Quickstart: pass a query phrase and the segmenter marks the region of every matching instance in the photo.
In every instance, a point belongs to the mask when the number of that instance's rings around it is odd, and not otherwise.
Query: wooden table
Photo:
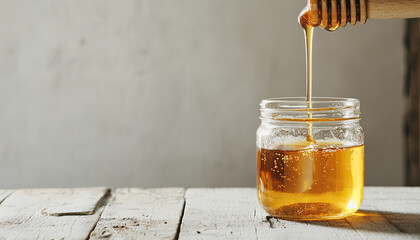
[[[111,239],[382,239],[420,239],[420,188],[396,187],[366,187],[364,200],[360,211],[354,215],[345,219],[313,222],[280,220],[269,216],[261,209],[257,202],[255,188],[224,188],[204,189],[162,188],[155,189],[123,188],[112,191],[104,186],[96,188],[0,190],[0,239]]]

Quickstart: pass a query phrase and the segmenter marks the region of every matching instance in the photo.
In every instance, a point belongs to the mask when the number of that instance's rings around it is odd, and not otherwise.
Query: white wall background
[[[259,103],[262,98],[284,96],[303,96],[305,91],[304,39],[296,17],[307,1],[249,0],[133,0],[125,1],[103,0],[0,0],[0,188],[25,187],[79,186],[107,185],[112,186],[255,186],[255,132],[259,124]],[[402,92],[404,71],[403,21],[372,21],[364,25],[350,26],[332,33],[316,29],[314,48],[314,95],[353,97],[361,99],[366,137],[366,185],[399,185],[403,183],[402,124],[403,101]]]

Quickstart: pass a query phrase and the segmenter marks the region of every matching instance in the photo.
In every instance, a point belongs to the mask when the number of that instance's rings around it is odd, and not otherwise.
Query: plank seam
[[[277,221],[278,223],[278,219],[272,216],[266,216],[266,220],[269,224],[270,229],[271,228],[275,228],[275,224],[274,226],[275,222],[274,224],[273,219]],[[255,215],[255,210],[254,213]]]
[[[256,220],[255,222],[256,218],[256,213],[257,209],[255,208],[254,208],[254,214],[253,212],[254,220],[254,230],[256,238],[256,240],[260,239],[258,237],[258,232],[256,224]]]
[[[187,191],[186,189],[184,192],[184,197],[183,195],[184,202],[183,207],[181,213],[180,219],[179,220],[177,229],[174,239],[177,240],[179,239],[180,231],[181,231],[181,227],[185,211],[186,205],[186,200],[185,195]]]
[[[100,209],[102,207],[104,207],[103,211],[100,213],[96,222],[89,232],[86,238],[84,239],[89,240],[91,235],[91,234],[95,229],[100,220],[105,209],[111,200],[112,198],[112,192],[109,188],[108,190],[104,196],[99,200],[94,210],[94,213]]]
[[[16,192],[14,190],[10,190],[10,191],[0,202],[0,204],[4,202],[8,197],[12,195],[12,193]]]
[[[91,211],[72,212],[54,213],[48,214],[50,213],[45,212],[46,208],[42,210],[43,214],[49,215],[52,216],[62,216],[81,215],[93,215],[99,208],[103,206],[104,205],[101,205],[104,198],[107,198],[110,194],[110,189],[108,188],[104,194],[100,199],[95,206],[95,208]]]
[[[362,239],[366,239],[360,232],[356,230],[353,226],[347,219],[348,218],[344,218],[344,219],[350,226]]]
[[[386,216],[386,214],[381,215],[384,217],[386,221],[401,233],[407,234],[407,232],[402,228],[396,224],[390,219]]]

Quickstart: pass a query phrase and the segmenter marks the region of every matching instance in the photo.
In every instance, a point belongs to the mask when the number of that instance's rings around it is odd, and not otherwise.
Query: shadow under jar
[[[262,100],[261,105],[261,124],[257,131],[257,184],[258,198],[261,205],[270,215],[281,218],[308,220],[315,220],[341,218],[350,215],[358,210],[363,197],[364,177],[364,152],[363,131],[360,125],[360,103],[358,99],[344,98],[313,98],[310,103],[303,98],[277,98]]]

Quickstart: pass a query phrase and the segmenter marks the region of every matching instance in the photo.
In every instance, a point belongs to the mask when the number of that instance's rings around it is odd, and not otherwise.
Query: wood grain
[[[95,229],[91,234],[91,239],[111,238],[114,239],[173,239],[176,237],[178,228],[182,214],[184,205],[184,189],[179,188],[146,189],[128,188],[117,189],[111,200],[106,207]]]
[[[416,18],[420,17],[420,0],[367,0],[367,14],[369,19],[386,19],[407,18]]]
[[[186,193],[186,204],[179,239],[416,239],[420,238],[420,188],[373,188],[367,187],[365,199],[358,213],[345,219],[312,222],[306,221],[290,221],[277,219],[267,215],[258,205],[255,189],[188,189]]]
[[[0,204],[0,239],[86,239],[89,234],[95,225],[104,206],[97,205],[101,199],[106,196],[108,188],[79,188],[77,189],[24,189],[15,191]],[[53,216],[47,213],[53,213],[53,215],[67,215],[65,216]],[[90,210],[97,208],[94,213]]]
[[[255,239],[258,233],[258,229],[255,223],[263,219],[264,213],[262,209],[258,207],[256,200],[256,190],[248,188],[244,189],[233,189],[187,189],[185,196],[186,202],[183,219],[181,227],[179,239],[221,239],[225,238],[250,239]],[[269,228],[269,223],[266,223],[266,227]]]
[[[420,239],[420,187],[366,187],[364,200],[360,209],[356,214],[343,219],[323,221],[290,221],[273,218],[265,213],[258,203],[255,188],[205,188],[189,189],[185,192],[182,188],[140,189],[136,188],[118,189],[108,198],[108,188],[54,189],[29,189],[0,191],[0,197],[12,192],[0,205],[0,239],[161,239],[328,239]],[[105,200],[109,200],[107,205]]]
[[[358,236],[345,220],[341,220],[333,225],[340,228],[333,228],[326,222],[318,222],[314,224],[309,224],[305,222],[279,220],[268,215],[264,211],[258,204],[255,189],[247,188],[235,188],[227,189],[188,189],[186,193],[186,204],[179,239],[280,239],[324,239],[344,239],[348,236]]]
[[[420,188],[388,187],[377,187],[373,188],[367,187],[365,190],[365,198],[359,212],[350,217],[346,218],[347,221],[357,233],[367,239],[420,239]]]
[[[367,18],[372,19],[419,18],[420,16],[420,0],[346,0],[341,0],[339,5],[337,0],[319,0],[321,1],[312,0],[308,2],[311,6],[307,7],[311,10],[311,22],[316,25],[319,24],[321,28],[326,28],[330,25],[335,26],[340,19],[340,24],[343,28],[349,21],[351,25],[355,25],[359,20],[362,25],[366,22]]]

